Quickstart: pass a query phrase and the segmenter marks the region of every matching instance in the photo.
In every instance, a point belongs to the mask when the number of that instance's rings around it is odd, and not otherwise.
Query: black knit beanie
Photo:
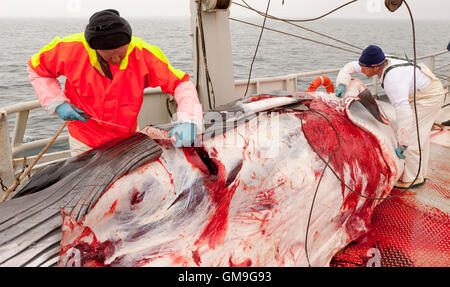
[[[114,49],[129,43],[131,42],[132,30],[128,22],[120,16],[118,11],[113,9],[108,9],[94,13],[91,17],[85,30],[85,38],[91,48],[103,50]]]

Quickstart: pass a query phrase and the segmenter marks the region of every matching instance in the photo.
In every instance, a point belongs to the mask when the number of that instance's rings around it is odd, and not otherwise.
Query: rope
[[[416,102],[416,70],[414,70],[414,104],[417,135],[419,150],[419,167],[415,179],[411,182],[410,186],[403,191],[395,195],[381,198],[365,196],[356,192],[344,182],[329,165],[330,161],[334,155],[340,148],[340,137],[334,125],[324,116],[318,112],[311,109],[308,110],[316,113],[325,118],[334,130],[338,138],[339,144],[338,148],[334,151],[327,161],[319,154],[310,141],[302,126],[303,133],[309,144],[319,157],[325,164],[325,166],[315,190],[309,214],[305,238],[305,252],[308,264],[311,268],[307,246],[310,223],[317,193],[321,183],[322,178],[325,172],[327,167],[329,167],[339,181],[352,192],[361,197],[374,200],[384,200],[400,196],[410,189],[419,176],[422,157],[421,152]],[[264,15],[264,21],[263,26],[256,25],[242,20],[238,20],[230,17],[230,20],[262,28],[252,63],[253,64],[260,42],[263,31],[265,29],[306,40],[320,44],[359,54],[360,52],[351,51],[343,48],[302,37],[288,33],[265,27],[266,18],[269,18],[281,21],[298,22],[304,22],[318,20],[358,0],[351,1],[344,4],[321,16],[312,19],[296,20],[290,20],[277,18],[269,15],[267,13],[269,6],[270,0],[268,2],[266,13]],[[410,9],[406,1],[404,1],[410,16],[412,28],[413,38],[414,62],[415,66],[417,63],[415,37],[415,31],[414,20]],[[250,7],[244,0],[241,0],[249,7],[246,7],[262,15],[259,11]],[[248,90],[248,86],[249,80],[246,86]]]
[[[352,192],[356,194],[361,197],[374,200],[384,200],[394,198],[399,196],[403,194],[410,189],[415,182],[419,176],[420,172],[422,157],[420,139],[418,123],[417,109],[416,100],[416,69],[414,69],[414,105],[416,126],[418,146],[419,150],[419,161],[418,168],[416,176],[409,186],[404,190],[398,194],[382,198],[377,198],[365,196],[356,192],[347,185],[343,181],[335,172],[329,165],[330,159],[326,162],[315,149],[304,132],[303,127],[302,128],[305,137],[310,145],[322,161],[324,161],[326,165],[323,171],[315,192],[311,206],[305,240],[305,252],[309,266],[311,267],[308,254],[307,247],[308,232],[313,209],[314,205],[315,198],[318,191],[318,188],[321,182],[321,179],[327,167],[329,167],[335,175],[338,180],[347,188]],[[416,50],[415,37],[415,28],[413,16],[409,6],[405,0],[404,2],[407,8],[410,16],[412,29],[413,39],[414,63],[416,66],[417,62]],[[330,158],[331,158],[340,147],[340,140],[338,149],[334,151]],[[331,122],[327,118],[327,120],[333,127],[335,129]],[[339,140],[339,134],[338,137]]]
[[[359,47],[354,45],[335,38],[331,36],[315,31],[311,29],[294,23],[288,20],[283,19],[276,17],[272,15],[267,15],[268,18],[274,20],[280,21],[291,25],[307,31],[321,36],[341,43],[352,47],[360,50],[364,50],[363,49]],[[264,14],[260,11],[252,7],[243,0],[241,1],[246,5],[243,5],[239,3],[233,2],[233,4],[247,9],[253,11],[262,16],[264,16]]]
[[[2,191],[6,191],[8,188],[8,187],[4,185],[2,178],[0,178],[0,186],[2,190]]]
[[[413,79],[414,83],[414,95],[413,99],[415,115],[416,130],[419,154],[419,160],[417,173],[415,178],[408,187],[403,193],[410,189],[411,187],[415,182],[419,176],[421,167],[422,159],[422,155],[420,137],[418,121],[417,109],[416,100],[416,70],[418,69],[414,69]],[[410,17],[412,30],[413,53],[414,57],[414,65],[417,66],[416,44],[415,31],[415,26],[413,16],[409,6],[406,0],[402,0],[407,8]]]
[[[358,1],[359,0],[352,0],[354,1],[350,1],[320,16],[314,18],[306,19],[283,19],[283,20],[291,22],[308,22],[318,20],[327,16],[335,12],[335,11],[339,10],[348,5]]]
[[[254,62],[256,58],[257,52],[259,47],[263,32],[265,28],[265,25],[270,4],[270,0],[268,0],[266,11],[264,18],[263,25],[261,26],[261,30],[257,44],[255,51],[250,67],[247,84],[246,86],[246,90],[244,94],[244,98],[246,96],[248,91],[251,75]]]
[[[270,28],[266,27],[263,28],[270,31],[271,31],[280,33],[286,35],[301,39],[315,43],[338,49],[360,55],[360,52],[349,50],[345,48],[340,47],[330,44],[325,43],[315,40],[300,36],[285,32]],[[253,26],[257,27],[262,28],[262,26],[248,22],[230,17],[228,18],[233,21],[234,21]]]
[[[305,237],[305,253],[306,257],[309,267],[311,267],[308,251],[307,244],[308,246],[308,236],[311,218],[312,218],[312,214],[315,201],[323,176],[327,168],[333,169],[329,165],[330,161],[334,156],[337,151],[341,149],[341,143],[339,134],[336,128],[330,121],[327,117],[323,115],[319,112],[311,109],[307,106],[310,111],[315,113],[319,115],[325,119],[329,123],[333,129],[337,137],[338,141],[338,146],[329,157],[328,161],[326,161],[320,157],[319,153],[314,148],[306,135],[303,124],[303,113],[301,113],[301,120],[300,118],[301,127],[306,139],[313,149],[325,163],[325,166],[322,172],[315,190],[309,213]]]
[[[8,197],[10,193],[14,191],[20,184],[23,179],[27,176],[33,167],[42,156],[54,142],[59,135],[65,127],[67,123],[65,121],[58,131],[47,144],[42,150],[31,164],[24,170],[22,172],[16,179],[14,183],[5,191],[0,200],[0,202],[4,202]]]
[[[197,30],[199,30],[202,49],[203,59],[204,64],[205,68],[205,74],[207,82],[206,85],[208,97],[209,107],[211,109],[216,106],[215,105],[215,97],[214,90],[211,78],[209,73],[207,60],[206,51],[206,47],[204,35],[203,23],[201,7],[202,7],[202,0],[198,2],[197,12],[198,10],[197,17]],[[214,104],[211,103],[211,94],[213,98]],[[210,85],[211,87],[211,93],[210,91]],[[198,54],[197,57],[198,59]]]

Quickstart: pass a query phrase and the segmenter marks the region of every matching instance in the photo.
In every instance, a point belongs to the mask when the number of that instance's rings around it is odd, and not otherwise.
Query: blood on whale
[[[341,218],[342,222],[337,223],[341,224],[349,217],[352,221],[346,223],[347,232],[353,240],[362,235],[358,226],[357,226],[361,219],[365,222],[370,222],[370,212],[372,204],[376,204],[375,200],[366,200],[362,206],[357,206],[360,198],[359,194],[362,194],[365,189],[364,195],[370,197],[378,197],[380,186],[384,186],[386,181],[390,178],[391,172],[382,155],[379,145],[374,137],[353,124],[350,120],[331,108],[321,101],[315,101],[311,103],[311,109],[318,112],[329,120],[329,122],[323,117],[314,112],[306,111],[295,115],[302,120],[305,135],[309,140],[311,144],[324,160],[327,160],[339,146],[340,140],[340,148],[334,155],[329,164],[344,182],[345,178],[345,174],[351,178],[345,183],[352,188],[355,192],[348,192],[345,196],[345,184],[341,184],[342,189],[343,203],[341,209],[342,214]],[[337,129],[339,140],[333,127]]]

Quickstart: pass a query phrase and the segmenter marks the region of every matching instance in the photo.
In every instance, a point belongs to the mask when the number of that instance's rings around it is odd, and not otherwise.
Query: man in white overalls
[[[346,87],[349,83],[353,73],[360,72],[369,77],[377,75],[380,80],[388,98],[395,109],[397,121],[397,138],[399,146],[396,150],[397,155],[404,160],[405,167],[403,174],[395,187],[400,188],[416,187],[421,185],[426,181],[429,156],[431,127],[435,121],[440,109],[444,102],[445,92],[442,84],[438,78],[422,63],[416,66],[410,61],[393,57],[386,58],[380,47],[371,44],[362,53],[358,61],[348,62],[340,71],[336,80],[336,96],[344,97]],[[414,68],[416,72],[416,102],[420,140],[422,152],[421,168],[418,177],[414,183],[418,170],[420,157],[417,139],[417,131],[414,113]]]

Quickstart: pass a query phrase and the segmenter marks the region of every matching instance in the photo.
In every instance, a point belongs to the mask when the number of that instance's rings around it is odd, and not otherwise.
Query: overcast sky
[[[84,17],[88,18],[93,12],[108,8],[114,8],[120,11],[121,15],[125,17],[190,17],[190,0],[0,0],[0,17]],[[282,0],[271,0],[269,13],[276,16],[295,18],[305,18],[318,16],[348,2],[348,0],[285,0],[282,6]],[[330,15],[330,18],[385,18],[394,16],[384,6],[384,0],[360,0]],[[429,19],[450,20],[450,0],[407,0],[415,19]],[[254,16],[254,13],[232,4],[231,13],[234,17],[243,17]],[[258,9],[265,10],[268,0],[247,0],[246,2]],[[403,6],[396,13],[396,19],[408,19],[407,9]],[[234,0],[240,4],[241,0]]]

